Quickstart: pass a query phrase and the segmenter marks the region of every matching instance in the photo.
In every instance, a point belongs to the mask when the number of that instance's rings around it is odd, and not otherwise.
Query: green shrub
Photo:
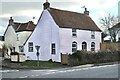
[[[92,53],[94,52],[88,52],[78,51],[69,56],[69,64],[72,65],[87,64],[91,64],[104,63],[118,61],[120,61],[120,51],[108,51],[110,52],[106,51],[102,52],[104,51],[100,52],[102,51],[96,52]]]

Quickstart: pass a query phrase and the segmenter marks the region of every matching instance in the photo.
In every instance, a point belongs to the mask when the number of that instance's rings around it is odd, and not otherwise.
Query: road
[[[40,70],[1,70],[0,72],[2,73],[2,77],[5,78],[118,78],[118,64],[115,64],[111,65],[105,65],[101,66],[85,67],[81,67],[81,66],[69,68],[54,69]]]

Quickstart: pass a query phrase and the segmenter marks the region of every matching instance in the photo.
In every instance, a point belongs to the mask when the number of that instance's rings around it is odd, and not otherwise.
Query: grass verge
[[[60,63],[48,61],[39,61],[39,67],[38,65],[38,61],[28,61],[21,63],[21,66],[25,66],[29,68],[39,68],[43,69],[50,68],[60,68],[69,67],[67,65],[63,65]]]

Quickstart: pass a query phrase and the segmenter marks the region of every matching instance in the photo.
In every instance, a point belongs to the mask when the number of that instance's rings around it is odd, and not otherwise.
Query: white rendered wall
[[[11,47],[15,47],[15,51],[20,53],[19,50],[19,46],[23,46],[23,45],[30,35],[31,33],[31,31],[26,31],[18,32],[16,33],[12,26],[9,26],[6,32],[5,37],[5,44],[8,48]],[[19,40],[17,40],[17,33],[19,36]],[[9,53],[10,55],[10,50]]]
[[[16,44],[17,37],[15,32],[12,26],[9,26],[4,36],[5,38],[5,44],[8,48],[11,47],[15,47],[17,43]],[[10,49],[8,52],[9,56],[10,54]]]
[[[25,52],[26,56],[26,59],[29,55],[29,59],[33,60],[37,60],[36,51],[35,46],[38,45],[40,46],[40,51],[39,49],[40,54],[39,58],[41,59],[39,60],[47,61],[51,59],[54,61],[59,62],[61,62],[60,49],[60,44],[59,39],[60,41],[59,34],[59,29],[55,22],[54,21],[50,14],[47,10],[44,10],[40,20],[39,20],[37,25],[35,29],[30,37],[27,41],[24,47]],[[28,44],[29,42],[33,42],[34,51],[32,52],[28,52]],[[51,44],[54,43],[56,44],[56,54],[51,54]]]
[[[119,31],[116,37],[117,42],[118,41],[120,37],[120,31]]]
[[[16,52],[22,53],[20,52],[19,51],[19,46],[23,46],[23,45],[31,34],[33,32],[31,31],[23,31],[21,32],[17,32],[16,35],[18,34],[18,40],[15,42],[17,42],[16,47]]]
[[[91,31],[87,30],[81,30],[77,29],[77,37],[72,37],[72,29],[68,28],[60,28],[60,41],[61,53],[66,54],[66,53],[71,54],[72,52],[72,42],[75,42],[73,41],[77,42],[77,50],[82,50],[82,42],[84,42],[84,40],[87,44],[87,51],[91,51],[91,42],[95,42],[95,51],[96,51],[100,50],[101,36],[101,32],[95,32],[95,39],[91,39]]]

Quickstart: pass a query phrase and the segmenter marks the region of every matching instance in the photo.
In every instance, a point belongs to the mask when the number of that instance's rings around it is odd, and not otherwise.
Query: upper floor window
[[[76,29],[72,29],[72,36],[75,37],[77,36],[77,33]]]
[[[19,34],[17,34],[17,41],[19,41]]]
[[[91,51],[95,51],[95,43],[93,41],[91,44]]]
[[[77,51],[77,42],[72,42],[72,52],[73,52]]]
[[[24,50],[23,46],[19,46],[19,52],[24,52]]]
[[[82,49],[83,51],[87,51],[87,43],[86,42],[82,42]]]
[[[91,31],[91,39],[95,39],[95,31]]]
[[[28,50],[29,52],[33,52],[33,42],[29,42],[28,45]]]
[[[55,43],[52,43],[51,48],[51,52],[52,54],[56,54],[56,47]]]

